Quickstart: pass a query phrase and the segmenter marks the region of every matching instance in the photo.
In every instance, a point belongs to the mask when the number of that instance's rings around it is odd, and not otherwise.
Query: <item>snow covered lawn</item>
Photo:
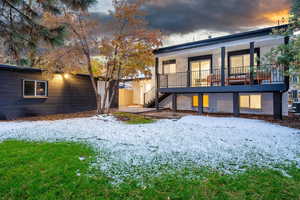
[[[279,165],[294,163],[300,166],[300,130],[280,126],[262,121],[238,118],[221,118],[194,116],[188,116],[178,120],[160,120],[152,124],[134,125],[130,125],[117,121],[112,116],[97,116],[89,118],[83,118],[54,121],[16,122],[0,122],[0,141],[11,139],[42,141],[73,141],[86,142],[92,145],[99,153],[98,162],[93,164],[100,168],[112,176],[140,175],[139,170],[142,169],[150,173],[157,173],[162,165],[177,168],[185,167],[190,165],[205,166],[223,170],[226,172],[233,172],[251,166],[273,167]]]

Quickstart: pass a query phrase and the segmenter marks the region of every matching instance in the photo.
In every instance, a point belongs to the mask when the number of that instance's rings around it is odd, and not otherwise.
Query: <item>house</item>
[[[95,94],[90,79],[88,75],[75,75],[59,73],[47,75],[46,71],[39,69],[25,67],[21,67],[5,65],[0,65],[0,120],[14,119],[22,117],[43,115],[52,114],[60,114],[71,113],[94,110],[96,109],[96,105]],[[98,84],[102,83],[98,80]]]
[[[274,47],[287,42],[290,38],[271,34],[274,29],[286,28],[286,25],[267,28],[225,36],[157,49],[154,53],[156,57],[155,74],[153,77],[156,82],[156,90],[155,95],[152,95],[152,103],[155,101],[156,108],[171,108],[175,111],[180,110],[193,110],[201,113],[205,112],[210,113],[232,113],[236,116],[243,114],[270,115],[280,119],[284,116],[288,115],[288,99],[289,77],[284,75],[284,70],[289,66],[276,66],[264,63],[260,59]]]

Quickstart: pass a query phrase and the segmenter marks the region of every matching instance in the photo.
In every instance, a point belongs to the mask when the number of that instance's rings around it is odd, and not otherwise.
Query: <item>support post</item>
[[[253,76],[255,59],[255,44],[256,43],[252,42],[250,44],[250,84],[253,85],[254,80]]]
[[[290,73],[286,73],[289,71],[289,66],[284,66],[284,82],[286,86],[286,88],[289,88],[290,82],[289,77],[290,79],[289,74]],[[284,39],[284,44],[287,45],[289,44],[289,38],[290,40],[289,36],[286,36]]]
[[[221,49],[221,86],[225,86],[225,61],[226,53],[226,49],[227,48],[223,47]]]
[[[280,92],[274,92],[273,95],[273,109],[274,119],[278,120],[282,120],[283,119],[282,112],[282,93]]]
[[[156,84],[154,85],[156,85],[155,98],[155,105],[157,112],[159,109],[159,90],[160,86],[159,73],[159,59],[157,56],[155,59],[155,80]]]
[[[172,95],[172,110],[173,112],[177,112],[177,95],[178,94],[174,93]]]
[[[234,93],[233,94],[233,112],[235,117],[239,117],[240,115],[240,103],[239,94],[240,93],[236,92]]]
[[[203,114],[204,110],[203,112],[203,94],[202,93],[198,93],[198,112],[199,114]]]
[[[187,76],[187,87],[191,87],[191,76],[192,74],[191,69],[190,62],[188,63]]]

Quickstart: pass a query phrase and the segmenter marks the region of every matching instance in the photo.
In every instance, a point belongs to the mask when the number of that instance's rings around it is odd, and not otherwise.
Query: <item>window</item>
[[[298,82],[298,76],[297,75],[293,75],[292,78],[292,82],[293,84],[297,84]]]
[[[230,74],[242,74],[249,73],[250,61],[250,50],[241,50],[243,51],[229,52],[229,58]],[[254,60],[257,61],[258,61],[259,55],[259,49],[255,49]],[[258,63],[257,64],[258,66]]]
[[[292,98],[294,99],[298,98],[298,91],[296,90],[292,90]]]
[[[26,97],[46,97],[47,95],[47,83],[46,81],[28,80],[24,80],[23,83],[23,96]]]
[[[240,96],[240,107],[243,108],[249,108],[250,106],[250,97],[248,96]]]
[[[204,108],[208,108],[209,106],[209,96],[207,95],[203,95],[203,106]],[[198,107],[199,103],[198,96],[193,96],[193,107]]]
[[[261,109],[261,95],[241,95],[240,98],[240,108],[253,109]]]
[[[192,87],[200,87],[204,86],[205,87],[209,86],[208,81],[209,83],[208,78],[210,75],[211,68],[212,62],[212,56],[208,55],[209,56],[203,56],[191,58],[189,62],[191,74],[191,81]]]
[[[170,60],[168,61],[164,61],[163,64],[163,74],[172,74],[176,73],[176,60]]]

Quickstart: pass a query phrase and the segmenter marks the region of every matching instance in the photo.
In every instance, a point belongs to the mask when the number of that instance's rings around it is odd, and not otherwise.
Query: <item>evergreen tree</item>
[[[26,0],[0,0],[0,39],[6,52],[17,64],[21,64],[24,55],[26,59],[34,54],[41,43],[54,46],[63,44],[63,41],[66,31],[65,25],[53,26],[43,23],[43,17],[46,13],[50,13],[54,15],[61,15],[66,7],[75,11],[88,9],[88,8],[97,1],[95,0]]]

